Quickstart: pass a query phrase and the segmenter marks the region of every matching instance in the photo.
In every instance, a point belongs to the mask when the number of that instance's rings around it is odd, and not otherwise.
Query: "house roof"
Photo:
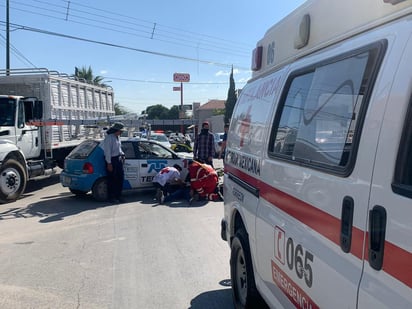
[[[209,100],[208,102],[204,104],[199,107],[199,110],[212,110],[221,109],[225,109],[225,104],[226,100]]]

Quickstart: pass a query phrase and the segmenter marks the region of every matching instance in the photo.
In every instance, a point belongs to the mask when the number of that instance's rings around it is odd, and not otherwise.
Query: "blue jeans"
[[[178,189],[172,193],[166,196],[165,197],[164,202],[170,202],[174,200],[181,199],[183,198],[184,199],[187,201],[191,200],[190,199],[190,187],[183,187],[185,188],[180,188]]]

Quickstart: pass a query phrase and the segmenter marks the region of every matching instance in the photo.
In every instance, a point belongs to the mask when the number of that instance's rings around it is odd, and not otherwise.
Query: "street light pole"
[[[9,16],[9,0],[6,0],[6,75],[9,75],[10,73],[10,35]]]
[[[186,73],[174,73],[173,76],[173,81],[176,82],[180,82],[180,90],[179,87],[174,87],[174,91],[178,91],[178,89],[181,93],[181,107],[179,113],[179,119],[181,119],[183,123],[184,114],[183,113],[183,82],[189,82],[190,80],[190,74]],[[184,126],[182,122],[181,127],[181,133],[184,133]]]

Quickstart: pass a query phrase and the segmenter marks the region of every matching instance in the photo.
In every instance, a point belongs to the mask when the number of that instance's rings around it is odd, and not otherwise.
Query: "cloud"
[[[108,73],[108,71],[106,70],[101,70],[100,73],[102,75],[104,75]]]
[[[227,72],[221,70],[219,71],[214,75],[217,76],[227,76],[231,73],[228,74]]]
[[[215,72],[215,76],[229,76],[231,72],[231,70],[226,71],[222,70],[221,70],[216,73]],[[233,72],[234,75],[242,73],[239,69],[235,68],[234,67]]]

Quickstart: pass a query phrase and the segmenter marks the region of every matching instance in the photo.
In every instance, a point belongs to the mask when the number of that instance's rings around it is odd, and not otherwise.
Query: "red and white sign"
[[[272,269],[272,277],[273,281],[282,291],[295,306],[297,308],[306,308],[319,309],[319,307],[293,280],[289,277],[288,277],[286,273],[282,271],[280,267],[279,268],[273,260],[271,261]]]
[[[190,80],[190,74],[186,73],[174,73],[173,76],[173,81],[176,82],[189,82]]]

